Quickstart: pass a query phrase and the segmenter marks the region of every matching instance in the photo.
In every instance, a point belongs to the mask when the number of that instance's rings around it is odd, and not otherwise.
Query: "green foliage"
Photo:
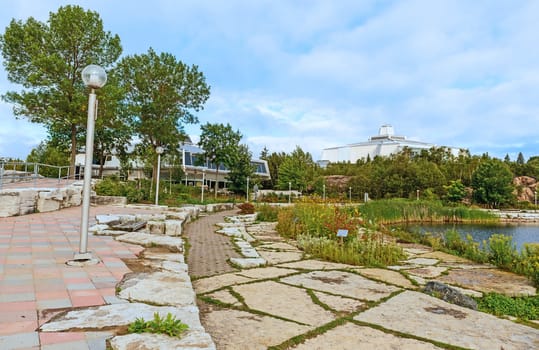
[[[453,202],[461,202],[466,196],[466,188],[462,182],[461,180],[451,180],[449,185],[445,186],[444,187],[444,188],[446,192],[446,197],[448,201]]]
[[[13,111],[16,116],[26,117],[32,122],[43,124],[48,129],[51,136],[56,133],[64,133],[71,144],[71,165],[74,169],[76,151],[82,140],[81,135],[85,129],[88,92],[81,78],[81,69],[90,64],[97,64],[107,69],[118,59],[122,51],[119,37],[103,30],[103,24],[98,12],[86,11],[80,6],[67,5],[59,8],[56,13],[51,12],[46,23],[40,22],[31,17],[24,22],[13,19],[0,38],[0,45],[9,81],[24,87],[20,92],[10,91],[1,97],[6,101],[13,104]]]
[[[150,333],[165,334],[169,336],[174,337],[181,338],[184,332],[188,330],[188,325],[183,323],[170,313],[167,314],[166,317],[161,317],[159,313],[155,312],[153,320],[146,321],[142,318],[137,318],[134,322],[129,325],[128,330],[129,333]]]
[[[512,237],[501,234],[495,234],[490,237],[488,241],[488,247],[490,254],[490,261],[495,265],[499,267],[504,269],[509,270],[515,265],[517,258],[518,253],[515,246],[512,241]]]
[[[523,297],[510,297],[495,293],[489,293],[480,298],[476,298],[479,310],[499,316],[505,316],[505,315],[517,317],[526,320],[539,320],[539,296]]]
[[[261,204],[263,205],[258,205],[256,206],[257,218],[259,221],[268,222],[273,222],[278,221],[278,214],[280,210],[279,207],[266,204]]]
[[[124,113],[130,116],[134,116],[132,122],[134,132],[140,142],[137,146],[136,152],[144,162],[152,165],[152,174],[156,174],[157,166],[157,155],[155,151],[156,147],[163,147],[166,154],[173,154],[185,139],[184,124],[196,124],[199,120],[193,113],[202,109],[204,104],[209,97],[210,88],[206,83],[203,73],[199,71],[197,65],[189,66],[178,60],[170,53],[156,53],[151,47],[147,53],[123,57],[115,69],[115,78],[124,90]]]
[[[293,190],[297,190],[301,192],[310,191],[312,190],[313,181],[318,170],[318,167],[312,158],[311,154],[304,152],[298,145],[295,150],[288,156],[286,156],[278,169],[278,181],[277,185],[280,190],[288,190],[290,186]]]
[[[235,193],[239,193],[242,194],[246,193],[247,183],[247,178],[254,180],[253,175],[254,171],[254,167],[251,163],[251,153],[246,145],[239,145],[237,152],[235,156],[229,165],[229,171],[226,177],[229,182],[228,187],[231,190]],[[253,185],[254,181],[249,184]]]
[[[317,237],[306,234],[302,234],[297,237],[298,246],[306,253],[314,257],[335,262],[355,265],[374,266],[385,266],[395,264],[404,259],[405,255],[401,247],[393,242],[384,240],[382,235],[371,233],[361,237],[353,236],[344,240],[342,244],[337,240],[327,237]]]
[[[56,146],[52,141],[43,141],[38,146],[33,149],[27,157],[26,162],[44,164],[56,166],[69,166],[69,150]],[[39,166],[39,174],[46,177],[58,177],[58,169],[53,167]],[[67,168],[61,172],[61,176],[67,176]],[[35,171],[33,169],[27,171]]]
[[[390,199],[388,200],[373,200],[366,203],[361,207],[362,216],[366,221],[381,224],[386,224],[404,222],[493,222],[500,220],[496,216],[485,211],[468,208],[463,206],[457,207],[449,207],[445,206],[439,201]]]
[[[510,203],[514,200],[512,180],[513,180],[513,174],[507,165],[501,161],[496,159],[487,159],[479,164],[477,168],[474,172],[472,178],[473,197],[476,202],[481,204],[485,204],[493,208],[497,208],[503,205]]]
[[[361,222],[358,217],[359,213],[355,207],[339,207],[317,203],[301,202],[291,207],[279,209],[277,231],[282,235],[293,239],[297,239],[299,247],[312,256],[332,261],[358,265],[381,266],[395,263],[404,257],[403,250],[391,240],[385,240],[381,234],[371,233],[359,233],[358,229]],[[341,241],[336,235],[338,229],[346,229],[350,232],[347,238]]]

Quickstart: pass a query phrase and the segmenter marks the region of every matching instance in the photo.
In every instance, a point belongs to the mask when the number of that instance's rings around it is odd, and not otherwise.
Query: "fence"
[[[7,184],[26,182],[32,182],[36,183],[38,179],[48,178],[49,179],[57,179],[59,184],[62,180],[67,180],[71,178],[70,173],[70,166],[58,166],[32,162],[23,162],[7,161],[0,160],[0,191]]]

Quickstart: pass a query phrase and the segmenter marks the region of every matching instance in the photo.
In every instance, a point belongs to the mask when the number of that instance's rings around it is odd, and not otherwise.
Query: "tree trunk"
[[[218,184],[219,165],[216,165],[216,176],[215,183],[214,188],[215,186],[214,193],[214,198],[217,198]]]
[[[71,150],[70,161],[69,176],[74,177],[75,171],[75,165],[77,149],[77,144],[76,139],[77,131],[76,124],[71,124]],[[85,166],[89,166],[87,165],[85,164]]]

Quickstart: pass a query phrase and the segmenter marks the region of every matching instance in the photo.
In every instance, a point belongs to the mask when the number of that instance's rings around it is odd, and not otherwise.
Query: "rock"
[[[161,334],[141,333],[143,334],[131,334],[113,337],[110,341],[110,344],[113,350],[129,350],[133,349],[158,350],[195,349],[204,350],[215,350],[216,348],[211,338],[207,333],[198,331],[188,331],[180,338],[176,338]]]
[[[428,294],[439,298],[450,303],[472,309],[473,310],[477,310],[477,302],[472,298],[442,283],[434,281],[430,281],[424,286],[423,292]]]
[[[161,271],[161,272],[130,274],[126,275],[119,285],[121,290],[118,294],[119,297],[130,301],[142,302],[154,305],[163,305],[186,306],[195,305],[195,294],[189,277],[186,271],[180,272]]]
[[[168,236],[181,236],[182,232],[182,228],[183,222],[182,220],[166,220],[165,223],[165,234]]]
[[[150,234],[164,234],[165,232],[165,223],[164,221],[160,221],[152,220],[147,222],[147,229],[149,230]]]
[[[183,252],[183,240],[179,237],[173,237],[161,235],[155,235],[142,232],[131,232],[117,237],[115,238],[120,241],[129,243],[138,244],[146,247],[157,246],[161,245],[167,247],[174,252]]]
[[[20,203],[19,193],[16,191],[8,192],[4,191],[0,193],[0,217],[7,217],[17,215],[19,214],[19,201]]]
[[[242,268],[252,268],[266,265],[266,260],[262,258],[230,258],[231,263],[232,263],[241,267]]]
[[[127,203],[127,199],[126,197],[116,196],[100,196],[96,195],[91,197],[91,204],[96,205],[126,205]]]
[[[120,217],[117,215],[96,215],[96,220],[98,224],[108,225],[111,226],[119,224],[121,221],[120,222]]]

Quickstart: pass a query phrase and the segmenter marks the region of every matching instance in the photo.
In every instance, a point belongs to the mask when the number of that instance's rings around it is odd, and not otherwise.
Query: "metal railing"
[[[56,179],[59,185],[62,180],[68,180],[73,176],[70,176],[70,166],[58,166],[34,162],[27,162],[5,161],[0,160],[0,191],[5,186],[9,184],[25,183],[34,182],[34,187],[38,179]]]

